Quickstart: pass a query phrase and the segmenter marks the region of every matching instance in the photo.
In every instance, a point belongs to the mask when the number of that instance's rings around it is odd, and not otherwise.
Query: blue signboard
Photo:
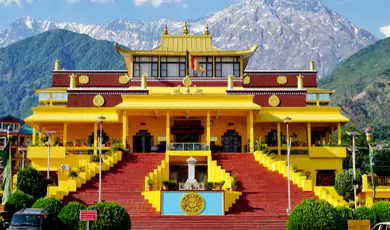
[[[179,215],[177,216],[186,215],[224,215],[224,192],[222,191],[183,191],[163,191],[161,199],[161,215]]]

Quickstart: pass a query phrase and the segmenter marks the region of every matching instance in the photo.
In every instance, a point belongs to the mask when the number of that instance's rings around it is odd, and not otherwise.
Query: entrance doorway
[[[222,152],[241,152],[241,139],[242,139],[238,132],[237,132],[234,130],[227,130],[221,138],[222,146]]]
[[[317,170],[316,181],[316,186],[334,186],[335,182],[335,170]]]
[[[133,152],[142,153],[152,152],[151,151],[151,149],[154,143],[154,137],[147,131],[149,130],[140,130],[137,134],[136,132],[136,136],[133,136]]]
[[[201,142],[201,136],[204,132],[204,128],[202,124],[201,120],[175,120],[173,125],[171,128],[171,132],[174,136],[174,141],[178,143],[197,143]]]

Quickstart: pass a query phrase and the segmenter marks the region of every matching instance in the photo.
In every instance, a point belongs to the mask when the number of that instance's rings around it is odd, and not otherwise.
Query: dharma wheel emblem
[[[242,81],[244,82],[242,83],[246,85],[251,83],[251,77],[247,75],[244,75]]]
[[[89,82],[89,77],[87,75],[83,75],[79,77],[79,83],[82,84],[88,84]]]
[[[277,79],[277,83],[282,85],[287,84],[287,77],[285,76],[278,76]]]
[[[98,107],[99,107],[103,106],[105,102],[104,97],[99,94],[97,95],[93,98],[93,104]]]
[[[274,95],[272,95],[269,99],[268,101],[271,106],[275,107],[279,106],[280,102],[280,98],[279,100],[278,96]]]
[[[204,210],[204,200],[202,196],[196,193],[192,192],[186,194],[181,198],[180,202],[180,206],[183,212],[187,213],[186,214],[194,216],[199,214],[200,213]]]

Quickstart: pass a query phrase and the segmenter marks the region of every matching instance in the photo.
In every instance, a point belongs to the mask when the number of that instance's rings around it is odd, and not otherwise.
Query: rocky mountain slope
[[[189,28],[191,33],[202,33],[205,25],[209,24],[211,33],[214,39],[214,45],[223,49],[240,49],[247,48],[255,44],[261,45],[249,64],[248,69],[308,69],[310,59],[316,60],[316,67],[319,71],[319,77],[328,74],[335,68],[338,63],[364,47],[375,42],[376,38],[369,32],[359,28],[337,13],[326,7],[317,0],[243,0],[222,10],[208,15],[200,19],[189,21]],[[163,25],[168,25],[170,34],[181,34],[184,21],[173,21],[165,19],[150,21],[138,21],[121,19],[104,24],[94,24],[88,25],[70,22],[53,22],[36,20],[30,17],[26,17],[12,23],[7,29],[0,33],[0,47],[4,47],[15,42],[42,32],[58,28],[89,35],[94,38],[102,40],[114,41],[132,49],[149,49],[159,44],[159,36],[163,29]]]

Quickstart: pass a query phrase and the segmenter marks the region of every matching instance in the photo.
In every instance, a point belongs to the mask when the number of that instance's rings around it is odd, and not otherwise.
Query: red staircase
[[[239,201],[232,207],[230,212],[224,216],[197,216],[193,217],[183,216],[160,216],[144,199],[140,192],[144,190],[144,177],[155,169],[164,158],[164,154],[145,154],[125,154],[121,162],[102,177],[102,199],[108,201],[115,201],[125,207],[130,215],[132,223],[132,229],[190,229],[194,228],[207,229],[285,229],[287,218],[286,212],[287,204],[287,180],[277,173],[268,170],[255,161],[252,154],[216,154],[212,157],[226,170],[237,174],[238,180],[238,189],[244,193]],[[75,193],[71,194],[64,199],[65,203],[72,201],[79,201],[87,205],[96,203],[98,196],[98,176],[90,181]],[[293,207],[303,199],[307,197],[314,197],[314,193],[301,191],[296,185],[291,185]]]

